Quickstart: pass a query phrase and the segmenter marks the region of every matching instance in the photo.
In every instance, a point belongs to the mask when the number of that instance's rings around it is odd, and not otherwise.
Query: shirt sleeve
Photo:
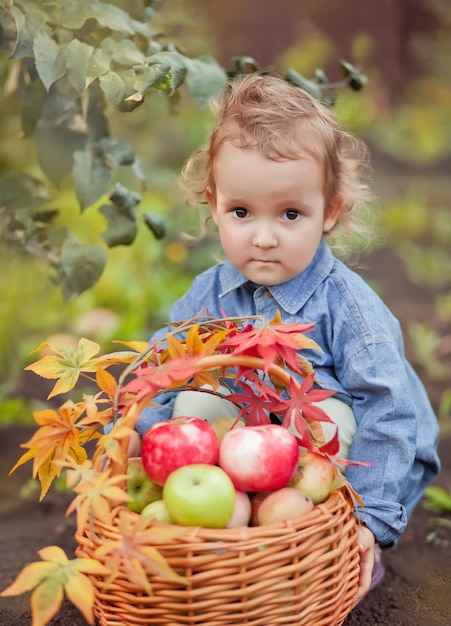
[[[407,496],[417,448],[417,423],[422,410],[431,411],[430,407],[423,407],[419,400],[424,396],[416,390],[405,361],[394,343],[388,341],[368,345],[352,357],[342,375],[343,385],[353,397],[353,409],[358,426],[349,453],[349,460],[371,464],[349,466],[346,473],[347,478],[364,502],[364,509],[361,513],[363,522],[369,527],[381,545],[389,544],[397,540],[406,527],[408,516],[403,503]]]

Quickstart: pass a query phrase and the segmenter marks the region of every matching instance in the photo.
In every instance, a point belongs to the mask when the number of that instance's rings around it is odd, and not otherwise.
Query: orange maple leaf
[[[145,591],[148,595],[152,594],[148,573],[158,576],[169,578],[185,586],[190,583],[185,578],[177,574],[170,566],[166,560],[156,548],[148,544],[157,543],[182,535],[187,531],[183,528],[176,526],[169,528],[162,528],[154,527],[152,519],[145,516],[132,516],[126,511],[120,511],[118,523],[119,537],[116,541],[110,538],[96,549],[95,556],[107,564],[110,574],[105,583],[106,589],[120,574],[121,565],[128,579],[136,584]]]
[[[69,458],[82,462],[86,457],[86,452],[81,445],[100,436],[97,430],[90,427],[84,428],[77,424],[84,410],[83,404],[76,404],[69,400],[62,405],[58,411],[50,409],[34,412],[34,419],[41,426],[33,435],[29,441],[20,446],[28,450],[17,462],[11,470],[10,474],[27,461],[33,459],[33,468],[32,473],[33,477],[39,476],[41,483],[41,501],[47,492],[53,479],[61,473],[61,468],[57,462],[65,461]]]

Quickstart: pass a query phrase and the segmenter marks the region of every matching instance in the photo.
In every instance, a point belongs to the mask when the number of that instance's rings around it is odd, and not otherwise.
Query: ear
[[[205,191],[205,196],[208,203],[213,221],[217,224],[217,213],[216,194],[212,191],[211,187],[207,187]]]
[[[326,233],[330,232],[335,226],[337,221],[344,202],[343,198],[340,196],[336,196],[329,205],[325,208],[325,214],[323,226],[323,232]]]

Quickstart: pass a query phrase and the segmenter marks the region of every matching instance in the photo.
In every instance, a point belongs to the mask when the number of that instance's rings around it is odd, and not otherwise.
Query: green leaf
[[[138,67],[134,67],[136,78],[134,83],[134,87],[137,92],[142,95],[146,93],[150,88],[154,86],[168,74],[170,70],[170,65],[166,65],[159,63],[148,66]]]
[[[61,285],[66,302],[70,300],[84,291],[92,287],[99,279],[105,267],[107,259],[107,252],[102,246],[92,243],[66,242],[63,246],[61,252],[61,264],[62,278]]]
[[[109,56],[114,64],[125,67],[133,67],[134,65],[145,64],[146,62],[146,57],[137,47],[133,42],[127,39],[123,39],[119,41],[107,36],[107,38],[103,39],[101,45],[101,50]]]
[[[98,84],[94,83],[89,85],[88,90],[89,98],[85,116],[89,137],[93,143],[100,141],[109,136],[109,124],[104,107],[105,105],[103,96]]]
[[[137,204],[141,201],[141,196],[137,193],[128,189],[124,186],[119,183],[117,183],[112,194],[110,196],[110,200],[120,208],[122,212],[130,217],[135,217],[135,208]]]
[[[35,5],[33,11],[27,11],[25,15],[16,5],[11,5],[9,9],[15,23],[16,29],[16,40],[14,50],[10,57],[12,59],[31,58],[34,56],[33,51],[33,40],[36,33],[45,25],[47,17],[44,11],[40,11]]]
[[[204,108],[208,105],[211,98],[217,95],[224,86],[227,80],[227,75],[224,69],[217,63],[215,59],[209,56],[204,56],[197,59],[193,59],[185,58],[187,69],[186,81],[189,87],[193,100],[197,103],[199,107]]]
[[[102,234],[102,238],[110,248],[119,245],[130,245],[135,240],[137,233],[137,228],[136,219],[128,214],[123,212],[114,202],[113,204],[103,205],[99,208],[99,212],[105,216],[107,223],[107,228]]]
[[[111,55],[106,53],[101,49],[95,49],[89,61],[87,70],[86,75],[86,85],[90,85],[96,79],[105,74],[110,70],[111,60]]]
[[[86,86],[89,63],[94,51],[93,47],[80,41],[77,39],[72,39],[66,47],[64,51],[66,60],[66,68],[69,81],[79,94],[82,94]]]
[[[229,75],[234,76],[240,74],[252,72],[256,72],[260,70],[260,67],[257,63],[252,57],[246,56],[239,56],[231,58],[233,68]]]
[[[321,87],[315,82],[311,80],[307,79],[295,70],[293,69],[289,69],[284,76],[285,80],[302,89],[319,101],[323,101],[323,93]]]
[[[154,65],[154,64],[166,66],[169,65],[169,71],[167,74],[169,79],[169,83],[167,86],[170,90],[171,95],[183,84],[186,78],[187,72],[186,58],[174,50],[170,50],[166,51],[158,52],[147,58],[149,65]]]
[[[28,138],[34,134],[38,120],[40,119],[42,111],[46,98],[46,91],[41,81],[37,79],[24,86],[22,93],[21,123],[24,136]]]
[[[36,137],[37,155],[40,166],[45,174],[52,183],[58,186],[62,183],[72,170],[73,154],[76,151],[85,149],[87,140],[86,134],[71,128],[63,124],[55,124],[41,119],[37,124],[36,133]]]
[[[73,157],[73,164],[74,184],[76,196],[82,211],[93,204],[107,191],[112,179],[112,169],[106,165],[102,158],[98,157],[94,157],[89,153],[85,151],[75,151]]]
[[[25,208],[29,210],[38,208],[52,199],[52,195],[47,187],[46,188],[40,180],[26,173],[20,172],[10,172],[0,178],[0,206],[5,207],[10,211],[14,211]]]
[[[354,91],[358,91],[362,89],[367,83],[367,78],[364,73],[359,70],[354,66],[348,62],[344,60],[340,60],[340,65],[343,71],[345,77],[349,79],[349,85]]]
[[[117,108],[125,98],[127,94],[125,83],[118,73],[111,71],[100,76],[100,85],[102,90],[109,101],[112,104]]]
[[[144,215],[144,221],[147,226],[152,232],[154,234],[155,238],[159,240],[165,237],[167,229],[166,222],[164,218],[160,214],[149,212]]]
[[[135,91],[133,86],[135,81],[135,72],[130,69],[125,69],[127,70],[111,71],[102,75],[99,80],[101,88],[107,98],[117,109],[125,111],[133,110],[136,106],[127,105],[126,98]]]
[[[99,146],[102,152],[103,157],[110,167],[123,166],[129,166],[133,164],[135,160],[135,154],[129,143],[124,140],[110,137],[104,137],[99,142]]]
[[[36,34],[33,43],[33,49],[35,57],[35,62],[37,71],[45,87],[48,91],[53,83],[64,75],[65,71],[65,57],[64,52],[52,37],[46,32],[42,30]]]

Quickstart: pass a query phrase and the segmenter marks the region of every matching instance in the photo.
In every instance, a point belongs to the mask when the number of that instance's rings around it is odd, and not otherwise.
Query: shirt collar
[[[305,270],[285,283],[267,287],[272,296],[283,310],[292,315],[296,314],[332,270],[334,262],[334,258],[327,243],[322,240],[311,263]],[[220,278],[222,289],[221,298],[245,285],[251,285],[250,281],[233,266],[229,261],[225,261],[220,270]]]

